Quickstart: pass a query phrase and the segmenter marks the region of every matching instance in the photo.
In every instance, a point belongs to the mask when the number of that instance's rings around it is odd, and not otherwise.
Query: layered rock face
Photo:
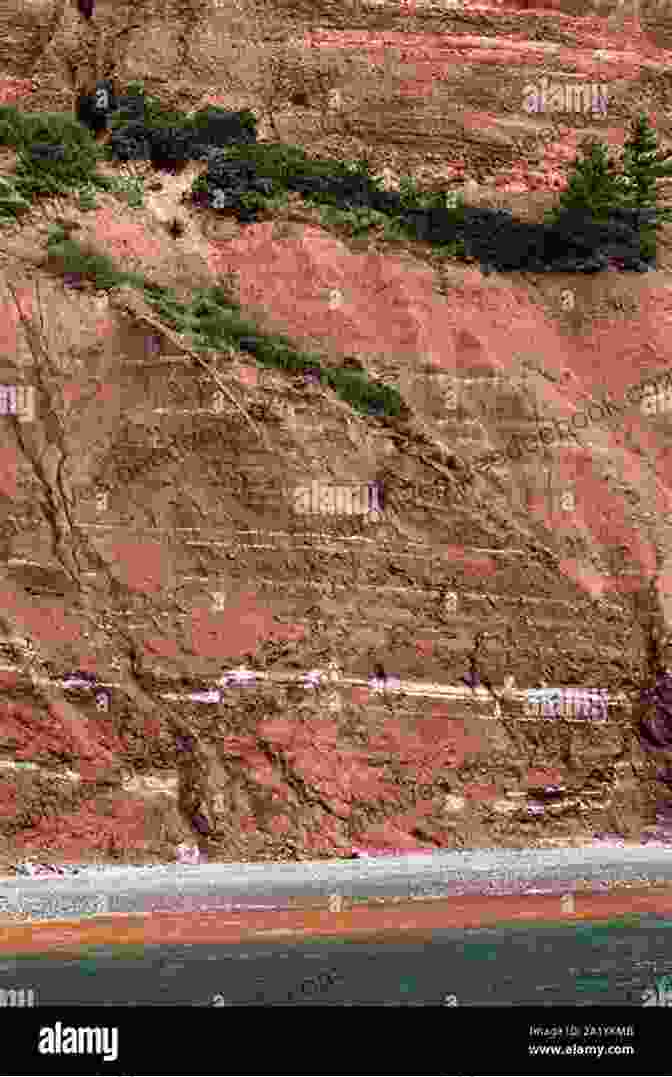
[[[177,177],[146,175],[146,204],[133,209],[102,193],[94,210],[66,206],[81,241],[184,295],[234,274],[243,311],[341,367],[346,360],[401,392],[404,417],[361,416],[316,380],[263,367],[235,349],[211,356],[231,395],[221,393],[172,331],[125,291],[69,287],[41,257],[47,225],[38,212],[2,234],[1,385],[35,388],[35,397],[5,395],[0,424],[0,853],[6,866],[25,854],[68,859],[171,859],[179,842],[196,842],[214,860],[349,856],[351,851],[568,843],[608,832],[636,839],[657,822],[665,830],[672,728],[666,717],[665,669],[672,666],[668,364],[669,226],[662,227],[658,268],[649,273],[499,274],[437,255],[428,244],[349,237],[296,197],[275,215],[246,225],[179,202],[200,166]],[[11,6],[0,18],[0,100],[31,110],[71,108],[80,87],[95,77],[146,78],[154,91],[186,109],[209,103],[258,111],[263,138],[274,137],[258,77],[279,41],[291,40],[297,75],[315,87],[301,105],[280,98],[271,116],[281,140],[324,155],[355,158],[363,150],[392,187],[406,171],[428,186],[462,188],[470,202],[538,220],[553,203],[582,136],[592,133],[619,149],[631,116],[645,107],[665,149],[669,141],[666,9],[557,5],[277,5],[274,35],[243,51],[223,13],[146,3],[140,28],[129,6],[97,2],[91,23],[53,5]],[[545,77],[548,84],[606,86],[607,110],[594,116],[573,93],[559,107],[525,110],[524,102]],[[164,227],[179,211],[186,225],[178,247]],[[328,93],[315,74],[327,57],[335,72]],[[604,705],[591,709],[575,691],[591,689]],[[547,707],[528,691],[557,688]]]

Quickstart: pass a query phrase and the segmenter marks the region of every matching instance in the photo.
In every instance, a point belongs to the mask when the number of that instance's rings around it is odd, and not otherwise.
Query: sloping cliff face
[[[26,854],[59,859],[168,859],[179,841],[195,839],[213,859],[260,859],[348,855],[354,847],[397,849],[581,842],[604,830],[635,838],[666,811],[669,752],[664,720],[652,741],[653,703],[639,703],[639,689],[672,663],[669,414],[665,397],[640,404],[626,390],[668,371],[669,230],[663,229],[657,272],[501,276],[440,257],[425,244],[349,238],[296,197],[272,218],[242,226],[180,202],[199,166],[174,179],[137,166],[149,185],[145,207],[131,209],[105,193],[88,213],[66,198],[2,231],[1,383],[36,387],[33,419],[0,418],[0,757],[0,850],[5,866]],[[286,5],[255,50],[240,47],[252,25],[241,7],[239,29],[218,10],[107,1],[88,26],[71,6],[10,4],[0,17],[0,100],[32,110],[72,108],[74,91],[98,76],[145,78],[152,91],[185,109],[211,103],[256,109],[262,130],[316,153],[353,158],[365,148],[392,185],[405,170],[427,185],[465,184],[468,201],[539,219],[563,183],[561,168],[588,132],[620,148],[631,115],[646,107],[665,149],[669,142],[666,8],[605,9],[584,16],[585,5]],[[127,289],[71,288],[43,253],[49,219],[66,212],[80,240],[183,294],[234,273],[243,309],[339,366],[349,356],[376,378],[399,389],[407,407],[402,419],[363,418],[319,384],[260,367],[242,351],[211,356],[233,399],[220,393],[184,344]],[[296,490],[313,482],[383,484],[384,508],[378,516],[296,514]],[[524,111],[524,87],[571,76],[608,86],[607,116]],[[530,714],[523,692],[543,684],[607,690],[608,720]],[[291,37],[295,70],[274,101],[262,77],[274,49]],[[341,73],[336,104],[318,78],[307,104],[291,104],[297,82],[315,80],[324,56]],[[206,697],[222,673],[242,665],[258,672],[256,681],[224,684],[219,702]],[[403,691],[377,692],[366,682],[379,662]],[[77,669],[96,674],[96,686],[62,684]],[[187,228],[178,243],[164,227],[177,212]],[[526,439],[512,460],[500,454],[514,434]],[[315,668],[326,672],[317,688],[301,678]],[[471,669],[481,680],[473,690],[461,680]]]

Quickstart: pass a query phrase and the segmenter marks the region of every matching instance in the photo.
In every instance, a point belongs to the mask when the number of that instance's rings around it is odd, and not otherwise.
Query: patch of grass
[[[88,251],[73,239],[67,238],[61,228],[56,227],[51,232],[47,241],[47,247],[52,263],[64,275],[72,275],[91,280],[101,290],[120,286],[125,283],[134,283],[134,275],[118,270],[111,258],[102,252]]]
[[[145,192],[145,180],[141,177],[127,177],[125,178],[115,178],[113,193],[132,208],[140,208],[144,206]]]
[[[290,192],[288,191],[282,191],[264,199],[264,209],[269,213],[278,213],[283,211],[288,207]]]
[[[392,223],[385,213],[365,207],[360,207],[343,210],[330,205],[320,207],[320,215],[324,224],[333,227],[338,226],[343,227],[353,236],[361,235],[382,224],[387,225]]]
[[[170,108],[162,103],[159,98],[147,94],[141,91],[145,104],[145,117],[144,122],[148,127],[161,128],[171,127],[184,128],[189,124],[187,114],[180,110]]]
[[[227,346],[241,347],[252,354],[259,364],[294,374],[310,370],[319,371],[323,381],[341,398],[362,414],[376,414],[399,415],[404,402],[396,389],[369,380],[366,374],[346,369],[322,368],[319,356],[298,350],[283,334],[261,334],[255,324],[241,315],[239,306],[221,287],[197,291],[188,307],[184,307],[173,298],[163,295],[154,301],[155,308],[181,332],[189,332],[200,347],[217,350]]]
[[[0,220],[14,220],[31,209],[31,203],[19,193],[13,180],[6,177],[0,177]]]
[[[62,227],[56,225],[50,232],[47,245],[52,264],[59,272],[90,280],[102,291],[128,283],[140,290],[155,313],[175,332],[190,336],[194,350],[223,350],[230,346],[252,353],[256,361],[263,365],[283,370],[288,373],[300,373],[310,370],[319,372],[323,384],[327,385],[341,398],[362,414],[399,415],[403,407],[403,399],[395,388],[370,381],[365,373],[346,368],[322,367],[319,356],[299,350],[284,335],[261,333],[256,324],[242,315],[240,306],[230,287],[223,284],[195,291],[189,303],[180,302],[173,290],[150,281],[137,274],[119,270],[110,257],[103,253],[85,249],[76,241],[68,237]]]
[[[95,195],[97,190],[95,188],[91,183],[79,189],[79,209],[85,212],[94,210],[98,208],[98,206]]]
[[[16,148],[22,141],[24,129],[24,115],[14,106],[0,106],[0,144]]]
[[[303,177],[310,179],[322,179],[326,181],[361,174],[356,165],[327,158],[312,158],[300,147],[279,143],[255,143],[242,147],[235,145],[221,150],[227,159],[244,161],[252,164],[260,176],[271,180],[279,189],[292,190],[291,180],[299,180]],[[330,196],[326,185],[324,192],[325,199]]]

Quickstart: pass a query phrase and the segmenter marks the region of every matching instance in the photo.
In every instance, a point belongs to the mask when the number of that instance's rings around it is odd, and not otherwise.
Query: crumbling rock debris
[[[50,863],[26,860],[15,865],[15,871],[17,875],[23,875],[35,878],[50,878],[78,874],[80,869],[72,866],[55,865]]]

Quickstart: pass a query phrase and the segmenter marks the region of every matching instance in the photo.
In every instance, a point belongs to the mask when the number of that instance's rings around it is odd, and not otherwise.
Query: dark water
[[[77,956],[0,955],[0,988],[33,988],[36,1005],[210,1005],[218,994],[226,1004],[345,1005],[435,1005],[454,995],[456,1005],[569,1005],[590,1006],[629,1005],[641,1007],[643,992],[672,971],[672,923],[649,915],[625,919],[570,925],[509,926],[462,931],[450,929],[361,941],[332,938],[231,945],[173,944],[138,947],[99,947],[82,949]]]

